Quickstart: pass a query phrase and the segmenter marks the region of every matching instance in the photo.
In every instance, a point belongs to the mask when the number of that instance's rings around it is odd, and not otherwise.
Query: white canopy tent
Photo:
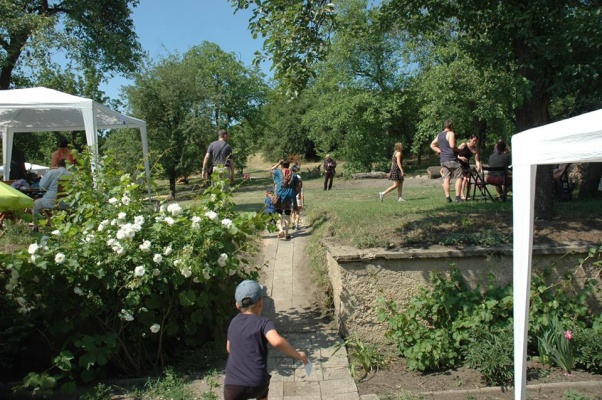
[[[526,357],[533,239],[534,203],[536,169],[538,165],[580,162],[602,162],[602,109],[593,112],[536,128],[514,135],[512,139],[513,183],[513,270],[514,300],[514,346],[515,400],[526,400]]]
[[[94,156],[98,157],[98,142],[97,129],[112,129],[135,128],[139,129],[142,143],[142,150],[147,181],[150,182],[150,173],[148,157],[148,147],[146,127],[145,121],[133,118],[114,111],[92,100],[71,95],[55,90],[42,87],[24,89],[0,90],[0,130],[2,134],[3,156],[3,175],[6,180],[10,173],[13,138],[15,133],[49,131],[85,131],[87,142]],[[149,185],[149,199],[151,194]]]

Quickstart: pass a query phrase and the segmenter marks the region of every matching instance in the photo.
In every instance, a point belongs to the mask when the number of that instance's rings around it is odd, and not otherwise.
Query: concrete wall
[[[332,286],[335,315],[341,335],[356,333],[364,340],[374,342],[385,341],[386,324],[377,322],[377,298],[382,297],[395,300],[400,310],[404,309],[411,297],[417,294],[421,287],[430,286],[429,276],[431,272],[438,271],[444,273],[448,272],[452,264],[460,271],[471,287],[475,287],[479,283],[486,283],[489,273],[493,273],[498,284],[502,286],[512,282],[512,248],[487,248],[473,247],[462,250],[452,250],[442,247],[434,247],[427,249],[415,249],[398,252],[374,250],[360,250],[350,247],[340,246],[325,238],[322,242],[327,249],[327,259],[329,275]],[[586,267],[579,267],[578,259],[587,256],[588,246],[568,246],[560,248],[534,248],[532,267],[533,272],[552,267],[550,279],[555,280],[569,270],[575,274],[575,284],[580,287],[586,277],[592,277],[595,273],[599,274],[600,268]],[[602,299],[594,299],[594,304],[598,305],[602,304]]]

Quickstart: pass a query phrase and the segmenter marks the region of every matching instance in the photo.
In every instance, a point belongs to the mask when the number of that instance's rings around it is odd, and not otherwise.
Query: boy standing
[[[272,321],[260,315],[263,306],[261,286],[254,280],[245,280],[237,286],[235,293],[236,306],[240,313],[233,318],[228,329],[227,340],[227,350],[229,354],[226,367],[226,376],[224,386],[224,400],[245,400],[255,398],[259,400],[264,400],[268,398],[269,385],[271,376],[267,373],[267,342],[288,356],[300,360],[305,364],[309,362],[305,353],[297,351],[282,337],[278,334]]]

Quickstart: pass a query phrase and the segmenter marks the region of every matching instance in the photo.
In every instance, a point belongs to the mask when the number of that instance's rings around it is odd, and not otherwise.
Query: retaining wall
[[[326,238],[322,242],[327,249],[327,259],[329,276],[332,285],[335,316],[341,334],[346,336],[355,332],[364,340],[372,342],[381,342],[385,340],[386,324],[377,322],[377,297],[383,297],[395,300],[402,311],[412,297],[417,294],[420,288],[431,285],[429,278],[430,273],[436,271],[448,273],[452,264],[460,271],[471,287],[486,283],[490,272],[495,275],[496,283],[502,286],[512,282],[512,247],[473,247],[457,250],[437,246],[426,249],[411,249],[400,251],[389,251],[376,249],[360,250],[351,247],[341,246]],[[532,272],[541,271],[546,268],[551,271],[550,280],[555,280],[569,271],[575,274],[574,284],[581,288],[584,280],[595,275],[600,279],[600,267],[595,268],[591,265],[579,266],[579,259],[586,256],[590,246],[577,244],[558,247],[534,247],[533,253]],[[593,306],[599,310],[602,299],[592,299]]]

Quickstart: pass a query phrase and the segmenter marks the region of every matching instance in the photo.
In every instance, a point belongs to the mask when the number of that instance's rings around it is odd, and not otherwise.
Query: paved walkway
[[[268,368],[272,376],[269,400],[360,400],[357,388],[350,374],[346,350],[343,346],[336,354],[334,345],[341,342],[337,332],[320,320],[320,314],[315,305],[312,282],[306,252],[310,231],[301,229],[293,232],[292,239],[288,241],[277,238],[276,234],[266,234],[263,239],[264,243],[263,261],[266,266],[259,282],[267,287],[264,299],[264,314],[274,321],[279,331],[294,347],[307,353],[313,367],[311,374],[307,377],[302,363],[286,356],[272,348],[269,353]]]
[[[377,395],[367,395],[359,396],[355,382],[351,376],[345,346],[335,352],[335,345],[343,343],[336,331],[322,317],[315,300],[313,283],[306,250],[311,231],[307,228],[291,232],[292,240],[278,239],[277,233],[265,233],[262,238],[263,242],[263,251],[257,262],[264,265],[259,281],[265,288],[263,314],[273,320],[279,333],[285,338],[298,350],[305,351],[312,363],[311,375],[307,376],[302,363],[284,355],[276,349],[270,348],[268,358],[268,372],[272,375],[268,400],[378,400]],[[224,375],[220,374],[210,379],[218,385],[212,391],[222,400]],[[192,387],[201,394],[208,389],[206,378],[193,382]]]

